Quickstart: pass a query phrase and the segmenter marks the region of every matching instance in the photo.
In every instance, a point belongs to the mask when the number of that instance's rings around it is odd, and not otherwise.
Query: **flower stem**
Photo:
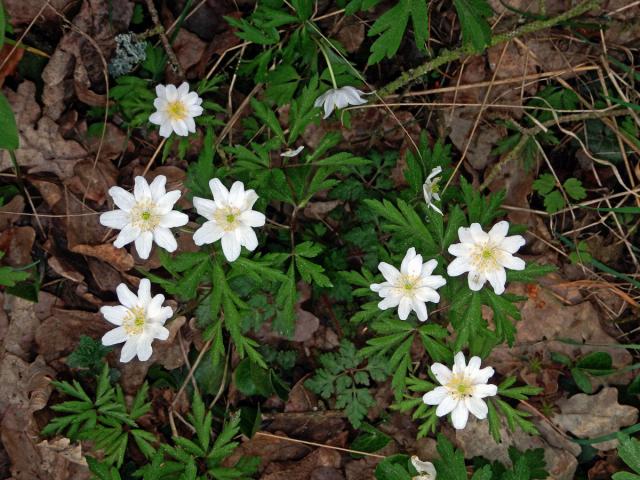
[[[323,55],[325,59],[327,66],[328,67],[331,79],[334,89],[338,88],[334,73],[332,67],[329,57],[322,43],[318,43],[319,48]]]

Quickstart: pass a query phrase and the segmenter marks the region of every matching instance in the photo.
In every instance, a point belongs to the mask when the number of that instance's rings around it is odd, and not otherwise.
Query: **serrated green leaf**
[[[0,92],[0,125],[2,126],[0,129],[0,149],[15,150],[19,148],[19,140],[18,131],[14,114],[8,101],[2,92]]]
[[[486,18],[490,16],[494,13],[486,0],[454,0],[454,5],[456,9],[462,30],[463,44],[470,45],[478,52],[483,51],[491,42],[491,28]]]

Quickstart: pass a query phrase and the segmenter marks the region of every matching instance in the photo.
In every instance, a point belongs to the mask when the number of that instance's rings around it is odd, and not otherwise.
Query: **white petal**
[[[128,313],[128,309],[124,306],[118,305],[116,306],[104,306],[100,308],[100,312],[108,322],[118,326],[122,325],[124,318]]]
[[[120,187],[114,186],[109,189],[108,193],[112,197],[115,204],[120,209],[128,211],[135,206],[136,201],[133,195]]]
[[[390,308],[394,308],[398,306],[400,302],[401,297],[397,296],[388,296],[382,300],[378,303],[378,308],[382,310],[385,310]]]
[[[196,131],[196,125],[195,120],[191,117],[189,117],[185,119],[185,122],[189,133],[195,133]]]
[[[423,395],[423,402],[428,405],[437,405],[441,403],[448,394],[447,388],[443,386],[439,386],[428,392]]]
[[[265,225],[266,219],[265,215],[263,213],[252,210],[246,210],[239,215],[239,220],[244,224],[250,227],[261,227]]]
[[[165,90],[165,96],[168,101],[169,102],[173,102],[177,100],[178,99],[177,90],[175,86],[171,84],[170,85],[166,85]]]
[[[259,197],[253,189],[250,189],[245,191],[244,202],[241,208],[243,210],[251,210],[252,207]]]
[[[140,229],[129,224],[127,224],[120,232],[114,242],[114,246],[117,248],[121,248],[126,245],[138,238],[141,233]]]
[[[109,346],[125,342],[127,340],[128,336],[124,328],[125,327],[119,327],[115,328],[104,334],[101,340],[104,346]]]
[[[234,206],[238,208],[242,208],[244,201],[244,185],[241,181],[237,181],[233,183],[233,184],[230,190],[229,197],[229,203]]]
[[[400,300],[398,310],[398,314],[400,319],[405,321],[408,317],[408,316],[411,311],[411,302],[410,298],[406,297],[402,297]]]
[[[247,248],[247,250],[252,251],[256,249],[258,245],[258,240],[256,235],[254,231],[249,227],[238,227],[237,234],[239,237],[241,245]]]
[[[181,195],[180,190],[173,190],[163,195],[156,203],[156,207],[155,209],[158,214],[163,215],[168,213],[172,210],[174,205],[179,199]]]
[[[149,116],[149,122],[156,125],[160,125],[164,122],[165,116],[162,112],[156,111]]]
[[[447,395],[439,404],[436,410],[436,415],[439,417],[445,416],[455,409],[459,403],[459,401],[451,396]]]
[[[176,211],[171,211],[161,217],[159,224],[159,226],[166,228],[172,228],[184,226],[188,223],[189,219],[188,215],[184,213]]]
[[[479,372],[481,365],[481,358],[477,356],[472,356],[469,360],[467,367],[467,372],[468,376],[472,378]]]
[[[500,296],[505,291],[506,277],[506,272],[504,268],[499,268],[495,270],[487,271],[486,276],[487,279],[493,288],[495,293]]]
[[[137,176],[135,179],[134,192],[134,196],[137,202],[139,202],[147,200],[147,201],[151,199],[151,191],[148,183],[145,178],[141,176]]]
[[[463,403],[461,400],[451,414],[451,418],[454,429],[465,429],[468,419],[469,411],[466,406],[464,401]]]
[[[486,242],[489,238],[488,234],[482,230],[481,224],[477,223],[472,223],[469,228],[469,232],[475,243],[479,243]]]
[[[431,259],[423,264],[421,268],[420,275],[421,277],[430,276],[437,266],[437,260],[433,259]]]
[[[147,305],[146,312],[147,317],[149,321],[156,322],[161,322],[162,306],[165,300],[165,296],[161,294],[157,294],[151,299]]]
[[[408,267],[408,274],[412,276],[419,276],[421,272],[423,263],[422,262],[422,257],[421,255],[417,255],[409,262]]]
[[[469,228],[463,227],[459,227],[458,231],[458,235],[461,242],[464,243],[474,243],[474,240],[472,236]]]
[[[323,119],[325,119],[329,117],[333,111],[334,110],[335,102],[335,97],[332,95],[328,95],[324,102],[324,114]]]
[[[412,301],[412,307],[413,309],[416,313],[419,320],[423,322],[427,320],[428,318],[428,313],[427,308],[425,303],[415,299],[413,300]]]
[[[416,289],[416,299],[422,302],[426,302],[439,303],[440,299],[440,295],[436,291],[431,288],[423,288]]]
[[[480,398],[484,398],[496,395],[498,390],[498,386],[491,384],[480,384],[474,386],[474,392],[473,396]]]
[[[476,271],[469,271],[468,279],[468,283],[469,287],[472,291],[479,291],[483,286],[486,281],[486,276]]]
[[[138,305],[146,307],[150,303],[151,299],[151,284],[149,279],[143,277],[140,281],[138,288]]]
[[[210,220],[217,209],[215,202],[211,200],[198,197],[193,197],[193,204],[198,214]]]
[[[409,265],[412,260],[416,257],[416,251],[414,247],[410,247],[407,251],[402,261],[400,268],[400,272],[403,274],[408,274]]]
[[[396,268],[385,262],[379,262],[378,268],[384,277],[388,282],[392,284],[396,284],[400,276],[400,272]]]
[[[286,151],[281,153],[280,156],[283,157],[291,158],[296,156],[305,148],[304,145],[292,150],[293,149],[289,149]]]
[[[456,243],[458,244],[453,244],[448,247],[448,252],[453,255],[457,257],[467,257],[471,254],[473,249],[471,244],[465,243]]]
[[[173,130],[171,122],[166,120],[160,125],[159,134],[159,135],[165,138],[168,138],[173,132]]]
[[[431,180],[443,171],[441,166],[437,166],[433,168],[427,178],[427,180]]]
[[[504,240],[508,233],[509,225],[508,221],[500,221],[493,226],[488,233],[490,240],[494,243],[499,243]]]
[[[447,274],[452,277],[458,276],[467,272],[472,268],[468,260],[464,257],[457,257],[448,265],[447,270]]]
[[[436,471],[434,465],[430,462],[421,461],[416,455],[411,457],[411,462],[413,466],[419,474],[427,474],[427,477],[433,480],[435,480],[436,476]]]
[[[120,303],[125,307],[129,309],[135,308],[138,304],[138,297],[128,288],[126,284],[122,283],[117,286],[116,291],[117,296]]]
[[[216,242],[225,234],[224,230],[218,226],[215,222],[211,221],[207,221],[199,228],[195,232],[193,236],[193,240],[196,245],[199,246]]]
[[[193,105],[188,107],[188,115],[191,117],[197,117],[201,115],[204,111],[204,110],[201,106],[197,105]]]
[[[329,90],[322,94],[318,97],[317,98],[314,103],[314,107],[320,107],[325,103],[325,99],[331,94],[332,90]]]
[[[189,93],[189,85],[187,82],[183,82],[177,89],[178,97],[182,99],[184,97]]]
[[[473,415],[479,419],[486,419],[488,412],[488,407],[486,403],[482,399],[474,397],[466,397],[465,400],[465,406]]]
[[[129,337],[123,346],[121,351],[120,362],[122,363],[126,363],[130,361],[135,357],[137,353],[138,339],[137,337]]]
[[[148,259],[153,243],[153,236],[152,232],[146,231],[141,233],[139,237],[135,241],[135,247],[137,252],[141,259]]]
[[[157,97],[162,99],[166,99],[166,87],[163,85],[160,84],[156,85],[155,89]]]
[[[455,375],[464,373],[466,366],[465,357],[463,352],[458,352],[454,357],[454,361],[453,372]]]
[[[453,374],[451,370],[443,364],[439,363],[435,363],[430,366],[431,371],[434,375],[438,382],[442,385],[449,383]]]
[[[101,214],[99,220],[102,225],[111,228],[120,230],[124,228],[130,221],[130,217],[129,213],[123,210],[115,210],[107,212]]]
[[[175,133],[180,136],[188,136],[189,132],[186,122],[182,119],[172,120],[172,127]]]
[[[493,376],[495,372],[492,367],[486,367],[479,370],[475,374],[471,379],[472,383],[476,385],[486,384],[489,379]]]
[[[161,226],[154,228],[153,235],[153,239],[155,243],[169,252],[174,252],[177,248],[177,244],[176,240],[171,232],[168,228],[160,227]]]
[[[152,349],[152,344],[153,338],[150,338],[145,335],[141,335],[137,345],[137,356],[140,361],[147,361],[151,356],[153,352]]]
[[[500,248],[505,251],[512,254],[517,252],[521,247],[525,245],[526,241],[522,236],[518,235],[514,235],[505,238],[500,244]]]
[[[152,201],[157,202],[166,192],[165,188],[166,184],[166,176],[162,175],[157,175],[154,179],[149,186],[151,193]]]
[[[228,232],[223,235],[221,239],[221,243],[223,252],[227,260],[231,262],[235,261],[239,257],[240,253],[241,247],[240,243],[233,232]]]
[[[215,178],[209,181],[209,185],[212,192],[213,196],[215,202],[218,207],[228,204],[229,196],[229,192],[219,179]]]
[[[153,332],[154,338],[163,341],[167,340],[170,334],[169,330],[166,327],[157,325],[153,325]]]
[[[522,270],[526,267],[526,263],[520,258],[516,257],[512,255],[502,255],[500,259],[500,263],[506,268],[514,270]]]

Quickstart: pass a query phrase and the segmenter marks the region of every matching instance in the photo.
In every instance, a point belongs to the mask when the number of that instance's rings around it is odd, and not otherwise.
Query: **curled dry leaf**
[[[71,246],[70,250],[76,253],[96,258],[105,262],[120,271],[128,271],[133,267],[134,263],[133,257],[124,249],[115,247],[111,244],[91,245],[81,244]]]

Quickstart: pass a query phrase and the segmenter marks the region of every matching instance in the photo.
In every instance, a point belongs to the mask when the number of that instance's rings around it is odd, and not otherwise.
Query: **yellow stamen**
[[[166,111],[167,114],[171,120],[179,120],[184,119],[187,115],[187,109],[183,102],[179,100],[174,101],[167,104]]]

